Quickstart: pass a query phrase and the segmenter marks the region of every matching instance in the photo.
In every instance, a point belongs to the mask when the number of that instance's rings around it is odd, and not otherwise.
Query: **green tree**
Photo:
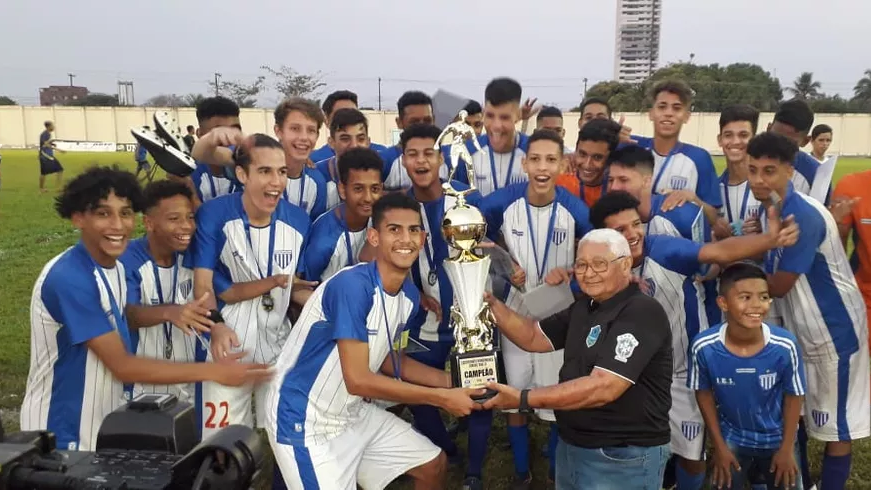
[[[70,106],[87,107],[105,107],[120,106],[117,95],[113,95],[100,93],[91,93],[86,96],[75,100],[70,100],[66,105]]]
[[[212,91],[217,93],[234,101],[242,108],[252,108],[256,106],[257,100],[257,96],[263,91],[265,84],[265,76],[258,76],[252,83],[246,83],[238,80],[224,81],[222,79],[216,89],[214,80],[209,82]]]
[[[279,69],[274,69],[265,65],[260,68],[267,71],[273,79],[273,86],[284,98],[295,97],[303,97],[309,99],[315,99],[321,95],[321,89],[327,85],[323,80],[324,74],[319,71],[313,74],[302,74],[285,65],[281,65]]]
[[[854,96],[851,100],[851,106],[858,112],[871,112],[871,69],[866,69],[862,78],[857,83],[854,88]]]
[[[808,104],[813,111],[818,114],[826,113],[833,114],[839,114],[853,112],[850,102],[839,95],[830,96],[826,94],[820,94],[815,98],[808,101]]]
[[[18,105],[16,101],[7,96],[0,96],[0,106],[7,106]]]
[[[820,96],[821,83],[813,79],[813,72],[802,72],[795,80],[792,87],[787,87],[787,91],[791,93],[794,96],[806,100],[810,100]]]

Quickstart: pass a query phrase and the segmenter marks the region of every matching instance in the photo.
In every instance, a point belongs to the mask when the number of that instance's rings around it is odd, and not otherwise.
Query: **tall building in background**
[[[72,86],[50,86],[39,89],[40,106],[65,105],[71,102],[88,96],[89,92],[86,87]]]
[[[617,0],[615,61],[614,66],[614,79],[620,82],[629,83],[639,83],[645,80],[656,70],[659,58],[660,30],[662,0]]]

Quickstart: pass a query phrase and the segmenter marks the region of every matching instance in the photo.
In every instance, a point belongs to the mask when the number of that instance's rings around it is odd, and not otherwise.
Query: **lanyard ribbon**
[[[540,266],[537,251],[537,245],[534,231],[535,229],[532,218],[531,207],[527,198],[526,203],[526,207],[529,229],[529,234],[532,245],[532,249],[536,268],[538,283],[536,284],[541,284],[544,276],[547,271],[546,266],[549,250],[552,240],[554,229],[557,206],[556,198],[552,203],[551,208],[547,231],[545,246]]]
[[[745,181],[744,185],[745,187],[742,202],[740,209],[740,213],[737,217],[733,216],[730,199],[730,194],[728,180],[728,171],[726,171],[721,178],[721,181],[724,187],[724,200],[727,212],[729,222],[731,223],[742,220],[745,218],[750,189],[749,186],[749,182]]]
[[[178,255],[176,253],[173,269],[171,287],[171,295],[169,299],[169,304],[175,304],[176,302],[179,261]],[[163,294],[161,280],[159,273],[159,269],[155,261],[152,258],[152,267],[155,279],[156,290],[160,304],[166,304]],[[163,325],[164,336],[167,344],[172,344],[172,339],[171,333],[172,331],[172,325],[168,322],[164,322]]]
[[[276,221],[275,217],[271,217],[271,220],[269,228],[269,239],[268,248],[267,269],[266,276],[263,276],[262,270],[259,262],[257,250],[253,246],[250,229],[251,227],[249,219],[243,210],[242,218],[248,243],[253,255],[258,277],[260,279],[272,276],[273,257],[275,244],[275,235]]]
[[[400,371],[401,367],[399,355],[399,349],[401,349],[401,345],[394,348],[396,341],[391,332],[389,320],[386,309],[386,303],[384,289],[380,275],[377,266],[377,262],[373,262],[374,269],[373,273],[375,277],[376,286],[380,296],[385,327],[387,332],[389,353],[393,370],[394,377],[398,380],[401,380]]]
[[[345,209],[345,203],[339,206],[343,228],[343,233],[346,246],[346,250],[347,256],[346,265],[349,266],[356,264],[356,259],[354,251],[352,245],[350,237],[350,230],[349,225],[346,218]]]
[[[491,171],[491,176],[493,184],[493,191],[497,190],[501,187],[498,182],[498,175],[496,170],[494,150],[488,140],[488,147]],[[515,136],[515,141],[514,145],[511,149],[511,156],[509,162],[505,183],[503,187],[507,187],[511,181],[512,173],[516,154],[516,150],[519,139],[519,136]]]

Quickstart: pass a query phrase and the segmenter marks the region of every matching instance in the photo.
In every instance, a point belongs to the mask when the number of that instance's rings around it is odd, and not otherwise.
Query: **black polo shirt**
[[[565,349],[564,364],[560,371],[559,381],[564,382],[590,375],[595,366],[630,381],[633,385],[616,400],[602,407],[555,412],[560,435],[565,442],[581,447],[592,448],[629,445],[650,447],[670,443],[669,411],[671,404],[670,390],[672,379],[672,338],[669,320],[662,306],[654,299],[647,296],[633,283],[616,295],[600,304],[593,303],[588,296],[583,296],[568,309],[541,321],[540,327],[556,349]]]

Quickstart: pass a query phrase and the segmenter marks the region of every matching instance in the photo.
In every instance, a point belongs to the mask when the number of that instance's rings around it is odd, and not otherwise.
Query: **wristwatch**
[[[522,414],[531,414],[535,412],[529,405],[528,399],[529,389],[523,389],[520,393],[520,401],[518,409],[518,412]]]
[[[217,309],[212,309],[210,310],[209,311],[209,317],[208,315],[209,320],[210,320],[215,323],[224,323],[224,319],[221,314]]]

